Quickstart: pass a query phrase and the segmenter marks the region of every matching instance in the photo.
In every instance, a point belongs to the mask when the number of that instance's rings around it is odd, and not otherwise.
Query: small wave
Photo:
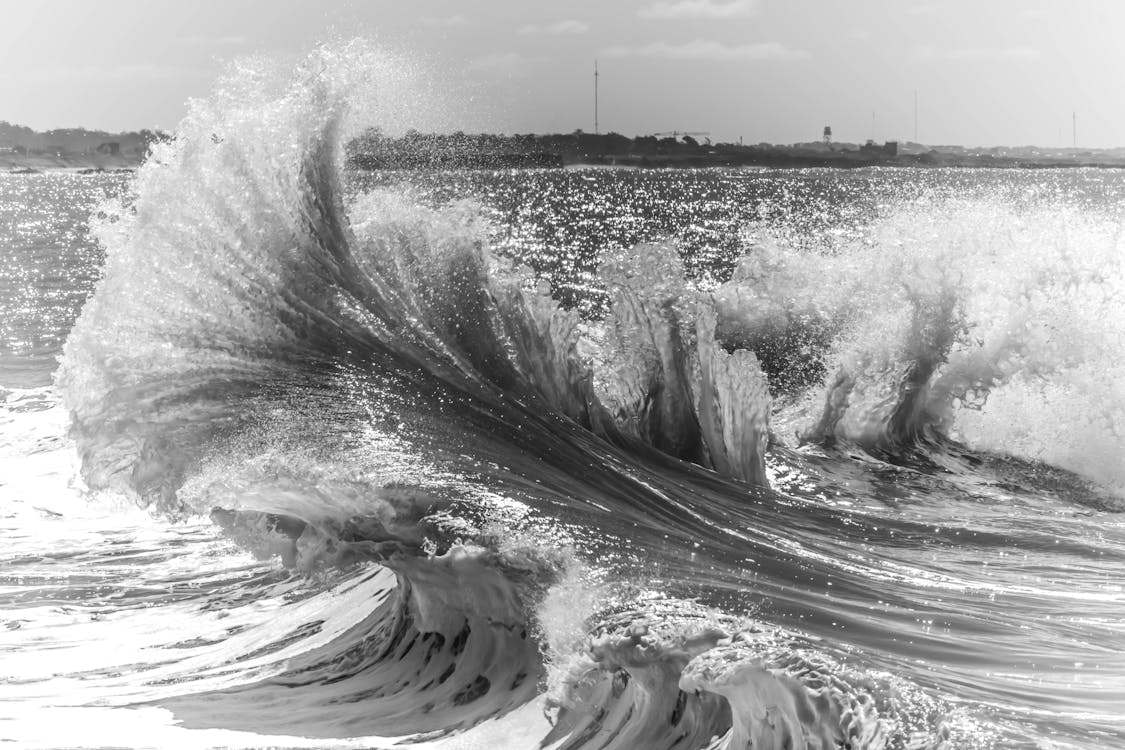
[[[863,675],[818,652],[811,642],[774,628],[716,613],[689,602],[661,598],[597,615],[580,658],[569,662],[548,702],[554,726],[543,745],[554,747],[654,748],[833,747],[880,748],[906,741],[911,748],[939,748],[945,732],[939,728],[950,707],[926,698],[882,675]]]
[[[354,601],[359,590],[366,614],[351,624],[332,608],[277,639],[236,657],[230,686],[202,689],[188,682],[157,702],[174,713],[181,724],[192,729],[212,727],[313,737],[410,736],[417,740],[438,737],[464,730],[484,720],[500,717],[531,700],[537,692],[541,671],[539,650],[528,629],[524,594],[514,582],[514,558],[503,561],[479,547],[457,546],[443,555],[426,558],[403,558],[387,563],[394,576],[377,567],[334,587]],[[261,666],[284,656],[273,668]],[[313,637],[330,628],[327,639]]]

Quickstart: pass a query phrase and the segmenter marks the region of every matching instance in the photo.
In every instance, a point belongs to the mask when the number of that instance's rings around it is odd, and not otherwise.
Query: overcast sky
[[[1070,146],[1075,111],[1079,146],[1125,146],[1125,0],[571,0],[567,2],[480,0],[197,0],[191,3],[156,0],[43,0],[39,2],[0,0],[3,36],[0,45],[0,119],[41,128],[73,126],[108,129],[175,128],[188,98],[206,95],[216,75],[236,56],[255,52],[294,55],[326,40],[365,36],[401,56],[405,64],[425,71],[419,96],[443,91],[445,117],[412,123],[421,129],[444,128],[511,133],[593,131],[593,61],[598,58],[600,71],[600,129],[631,135],[673,130],[709,132],[714,140],[790,142],[818,139],[827,124],[839,140],[914,138],[914,94],[918,97],[918,139],[927,144]]]

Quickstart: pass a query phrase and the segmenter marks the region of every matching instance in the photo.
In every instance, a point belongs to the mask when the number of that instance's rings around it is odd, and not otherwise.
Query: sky
[[[0,119],[41,129],[78,126],[107,130],[174,129],[191,97],[206,97],[218,75],[242,55],[298,56],[320,43],[359,37],[370,39],[415,75],[416,96],[435,100],[398,124],[422,129],[512,133],[594,131],[594,60],[599,68],[598,130],[630,135],[677,131],[705,133],[715,141],[788,143],[817,140],[829,125],[836,141],[915,140],[929,144],[1070,146],[1125,147],[1125,43],[1125,0],[573,0],[562,2],[479,0],[198,0],[192,2],[156,0],[0,0],[3,34],[0,50]]]

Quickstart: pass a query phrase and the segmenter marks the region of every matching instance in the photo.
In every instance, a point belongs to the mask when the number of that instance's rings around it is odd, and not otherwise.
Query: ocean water
[[[244,64],[216,85],[136,175],[0,175],[0,737],[11,747],[878,748],[1125,748],[1125,174],[1096,170],[578,170],[352,173],[342,167],[342,143],[363,122],[346,64],[322,49],[288,73]]]

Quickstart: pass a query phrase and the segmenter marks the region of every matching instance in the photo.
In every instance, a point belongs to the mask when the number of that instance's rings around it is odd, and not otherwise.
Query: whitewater
[[[348,139],[394,105],[370,108],[396,62],[360,43],[320,48],[293,66],[253,59],[236,63],[134,175],[0,175],[0,741],[11,747],[860,748],[1125,748],[1125,176],[1116,171],[955,169],[354,171],[346,166]]]

